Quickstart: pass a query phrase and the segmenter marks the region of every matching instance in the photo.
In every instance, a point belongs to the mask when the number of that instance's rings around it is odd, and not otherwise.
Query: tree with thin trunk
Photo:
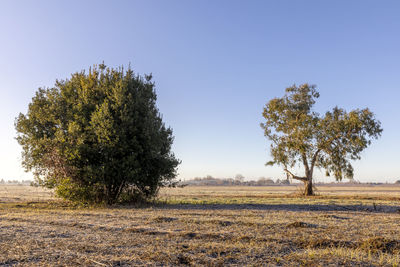
[[[264,108],[263,115],[266,121],[261,124],[265,135],[271,142],[271,155],[273,159],[265,165],[278,165],[282,166],[286,174],[293,179],[301,181],[305,184],[304,195],[313,195],[313,174],[315,168],[325,169],[327,176],[333,175],[339,181],[345,178],[353,178],[354,171],[350,161],[361,159],[361,152],[371,144],[371,140],[380,137],[382,130],[380,122],[376,120],[374,115],[368,108],[362,109],[357,109],[347,112],[343,109],[336,107],[322,116],[313,110],[314,103],[319,96],[315,85],[304,84],[299,86],[294,85],[286,89],[286,94],[281,98],[275,98],[269,101]],[[296,175],[292,169],[299,165],[304,165],[304,176]]]

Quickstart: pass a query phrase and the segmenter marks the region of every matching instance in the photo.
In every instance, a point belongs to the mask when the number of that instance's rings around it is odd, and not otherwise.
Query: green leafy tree
[[[27,115],[21,114],[16,119],[17,140],[23,149],[23,165],[26,171],[33,171],[37,184],[54,189],[58,195],[67,199],[82,202],[106,202],[110,204],[117,201],[132,200],[138,197],[150,198],[156,195],[160,187],[175,185],[176,170],[179,162],[171,151],[173,141],[172,130],[166,127],[156,106],[156,95],[151,75],[143,77],[135,74],[130,67],[125,72],[123,67],[117,69],[107,68],[103,63],[92,68],[87,72],[83,71],[73,74],[68,80],[56,81],[54,88],[39,89],[29,105]]]
[[[303,84],[298,87],[294,85],[286,89],[286,94],[281,98],[275,98],[269,101],[264,108],[263,115],[266,121],[261,124],[265,135],[271,142],[271,155],[273,160],[266,164],[271,165],[276,164],[282,166],[287,175],[292,178],[303,182],[305,186],[304,195],[313,195],[313,172],[315,167],[325,169],[327,176],[333,175],[338,180],[353,177],[353,168],[350,161],[359,159],[362,151],[371,143],[371,139],[377,139],[382,133],[380,122],[376,120],[373,113],[367,108],[362,110],[358,109],[349,112],[337,107],[321,116],[312,109],[319,94],[316,90],[314,85]],[[291,172],[296,165],[303,165],[305,174],[300,177]]]

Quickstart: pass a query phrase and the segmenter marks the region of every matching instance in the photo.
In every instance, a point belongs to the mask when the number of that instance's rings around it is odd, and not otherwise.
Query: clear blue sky
[[[158,95],[158,106],[167,124],[173,128],[175,137],[174,152],[182,161],[179,171],[181,179],[209,175],[227,177],[240,173],[251,180],[262,176],[279,178],[284,176],[279,168],[263,166],[269,159],[269,146],[259,125],[262,120],[261,112],[264,104],[271,98],[283,95],[285,88],[293,84],[310,83],[317,85],[321,94],[316,110],[322,112],[337,105],[346,109],[370,107],[382,123],[384,131],[380,140],[374,142],[363,154],[363,159],[355,164],[355,178],[361,181],[393,181],[400,178],[399,150],[400,114],[400,1],[286,1],[182,0],[181,1],[2,1],[0,5],[0,135],[0,178],[13,179],[25,179],[32,176],[24,173],[20,165],[20,149],[15,140],[14,120],[19,112],[26,112],[27,106],[38,87],[51,87],[57,79],[65,79],[72,73],[102,62],[114,67],[131,63],[134,70],[140,74],[153,73]],[[319,173],[317,179],[324,180]]]

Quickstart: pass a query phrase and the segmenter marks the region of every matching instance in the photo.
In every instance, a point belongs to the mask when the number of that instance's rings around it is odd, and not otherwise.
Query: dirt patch
[[[186,234],[185,232],[184,237],[187,238],[191,239],[196,237],[197,235],[197,233],[191,232],[187,233]]]
[[[322,215],[319,217],[324,218],[334,219],[341,220],[347,220],[350,218],[335,215],[329,214],[324,214],[326,215]]]
[[[233,222],[225,220],[211,220],[207,222],[215,224],[222,226],[230,226],[234,223]]]
[[[231,236],[217,233],[201,233],[190,232],[182,234],[183,237],[189,239],[199,239],[216,240],[224,240],[231,239]]]
[[[295,222],[290,223],[285,226],[288,228],[315,228],[318,226],[314,224],[311,224],[299,221],[295,221]]]
[[[155,218],[154,217],[154,221],[160,223],[167,222],[171,222],[177,220],[177,218],[169,217],[160,216]]]
[[[181,265],[188,265],[190,266],[192,262],[192,258],[189,255],[181,254],[177,256],[177,263]]]
[[[123,231],[133,233],[137,233],[149,235],[166,235],[170,233],[165,231],[160,231],[149,228],[127,228]]]

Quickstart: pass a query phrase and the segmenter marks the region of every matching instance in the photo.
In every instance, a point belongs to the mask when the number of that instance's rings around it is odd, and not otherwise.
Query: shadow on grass
[[[250,203],[248,204],[244,203],[240,204],[175,204],[161,203],[157,203],[153,206],[162,209],[180,209],[184,210],[189,209],[212,210],[254,210],[277,211],[309,211],[313,212],[324,211],[347,211],[362,212],[385,213],[400,213],[400,206],[380,205],[347,205],[325,204],[254,204]]]
[[[98,208],[102,209],[106,208],[117,209],[145,209],[150,208],[165,209],[188,210],[192,209],[196,210],[255,210],[276,211],[309,212],[318,212],[322,211],[329,212],[339,211],[358,212],[383,213],[400,213],[400,206],[394,205],[368,204],[347,205],[329,204],[322,204],[318,203],[312,204],[293,204],[277,204],[243,203],[171,203],[160,201],[153,201],[127,204],[103,205],[80,205],[75,203],[59,200],[61,201],[17,202],[0,202],[0,210],[5,209],[18,209],[23,208],[32,209],[85,209]]]

